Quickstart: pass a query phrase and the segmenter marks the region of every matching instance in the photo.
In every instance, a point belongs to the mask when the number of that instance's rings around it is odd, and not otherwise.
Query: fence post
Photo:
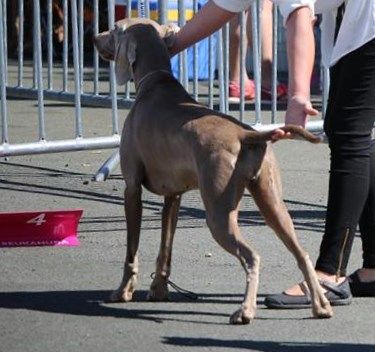
[[[5,55],[4,40],[0,40],[0,73],[1,105],[1,109],[2,131],[2,144],[8,143],[8,129],[7,110],[6,93],[6,89],[5,74],[6,76],[5,67]],[[0,38],[4,38],[4,23],[6,19],[3,12],[3,1],[1,0],[0,7]]]
[[[258,18],[259,0],[252,2],[252,8],[251,12],[252,18],[252,27],[253,49],[253,64],[254,70],[255,92],[255,123],[257,124],[261,123],[261,73],[260,62],[259,37],[258,33],[260,30]]]
[[[36,74],[38,94],[38,107],[39,129],[39,140],[46,140],[45,130],[44,107],[44,93],[43,78],[42,57],[41,36],[40,13],[40,0],[34,0],[34,27],[33,25],[34,31],[33,31],[36,54],[35,52],[36,64]]]

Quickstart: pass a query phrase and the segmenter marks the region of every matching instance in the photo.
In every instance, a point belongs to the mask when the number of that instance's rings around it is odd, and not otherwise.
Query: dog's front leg
[[[125,195],[125,212],[127,224],[127,249],[123,277],[122,281],[118,289],[113,292],[111,296],[111,301],[119,301],[126,302],[131,300],[136,287],[138,271],[138,252],[140,232],[142,213],[142,203],[141,198],[142,190],[141,185],[137,185],[133,186],[128,184],[125,190],[124,197]]]
[[[177,223],[178,214],[181,198],[180,194],[175,196],[171,196],[165,197],[165,199],[162,216],[162,227],[161,242],[157,262],[155,276],[150,288],[148,299],[154,301],[168,300],[168,284],[167,282],[170,275],[171,267],[171,261],[173,241],[175,231]]]

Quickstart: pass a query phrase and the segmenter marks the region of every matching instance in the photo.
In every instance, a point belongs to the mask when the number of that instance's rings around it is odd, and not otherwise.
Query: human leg
[[[368,197],[359,223],[362,241],[363,255],[363,269],[375,269],[375,140],[373,140],[371,148],[370,165],[370,188]],[[370,277],[371,273],[369,270],[365,270],[362,279],[365,280],[370,279],[375,280],[373,276]],[[375,270],[372,270],[372,273],[375,274]]]
[[[370,187],[369,194],[360,219],[359,225],[361,234],[363,254],[363,267],[351,274],[349,278],[351,290],[354,296],[375,296],[375,139],[372,143],[370,161]]]
[[[331,161],[330,178],[325,230],[316,267],[318,271],[339,277],[346,275],[346,269],[352,245],[354,234],[370,191],[370,175],[371,133],[375,118],[375,103],[373,99],[375,92],[375,39],[340,60],[332,70],[332,76],[334,91],[330,97],[330,105],[325,122],[325,130],[328,137],[331,154]]]
[[[245,99],[249,100],[254,99],[255,95],[254,90],[254,82],[250,80],[247,74],[245,67],[241,65],[240,47],[241,43],[240,26],[240,15],[236,15],[229,23],[229,82],[229,97],[233,99],[239,99],[241,95],[240,88],[241,74],[241,70],[243,70],[244,78],[244,93]],[[246,51],[243,55],[246,56]]]
[[[269,89],[271,88],[272,76],[272,67],[273,39],[273,30],[272,26],[273,20],[273,3],[269,0],[263,0],[262,5],[262,12],[261,29],[262,35],[261,48],[262,58],[261,62],[262,72],[262,86]]]
[[[272,98],[272,94],[271,90],[272,86],[272,73],[273,51],[273,4],[271,0],[262,0],[261,23],[261,65],[262,75],[261,79],[262,93],[262,99],[269,100]],[[287,89],[286,85],[282,83],[277,83],[277,95],[278,99],[286,97],[287,93]],[[249,46],[252,46],[252,24],[251,17],[249,14],[247,22],[247,34]]]
[[[346,268],[350,253],[355,229],[358,223],[365,205],[366,200],[374,187],[374,179],[370,171],[371,157],[371,132],[375,119],[375,103],[372,99],[375,95],[375,39],[340,60],[331,70],[331,81],[329,101],[325,123],[325,129],[329,139],[331,154],[331,170],[325,233],[323,237],[320,253],[316,266],[318,277],[330,282],[336,282],[338,288],[343,287],[345,283]],[[299,296],[304,294],[298,284],[286,290],[283,294],[274,296]],[[372,245],[367,242],[368,236],[365,240],[366,253],[374,253]],[[374,217],[373,202],[368,212]],[[373,237],[374,232],[369,230]]]

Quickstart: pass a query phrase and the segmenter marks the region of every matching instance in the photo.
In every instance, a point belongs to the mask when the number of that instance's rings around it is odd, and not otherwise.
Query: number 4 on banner
[[[45,220],[45,216],[46,214],[44,213],[42,213],[37,216],[27,221],[28,224],[36,224],[34,225],[39,226],[46,222],[48,220]]]

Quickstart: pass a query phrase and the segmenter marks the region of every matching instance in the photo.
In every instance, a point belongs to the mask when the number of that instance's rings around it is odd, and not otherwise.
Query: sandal
[[[375,297],[375,281],[366,282],[362,282],[360,279],[358,274],[359,270],[358,270],[351,274],[348,279],[351,291],[354,297]]]
[[[240,83],[236,81],[230,81],[229,84],[229,102],[232,103],[239,103],[241,98],[241,96]],[[250,80],[246,81],[245,80],[244,93],[244,97],[245,101],[253,100],[255,97],[255,88],[254,81]]]
[[[280,83],[278,84],[277,85],[276,91],[277,95],[277,100],[282,100],[287,98],[288,93],[288,89],[286,85],[282,83]],[[272,93],[271,88],[267,89],[269,88],[262,87],[261,90],[261,99],[267,101],[271,101],[272,99]]]
[[[306,283],[304,282],[300,284],[300,286],[305,295],[290,295],[285,293],[269,295],[265,298],[264,304],[269,308],[276,309],[294,309],[311,308],[311,297]],[[326,298],[327,298],[332,306],[346,305],[350,304],[352,300],[352,296],[349,285],[349,280],[345,279],[341,284],[337,284],[323,280],[319,280],[320,285],[327,290],[325,293]]]

